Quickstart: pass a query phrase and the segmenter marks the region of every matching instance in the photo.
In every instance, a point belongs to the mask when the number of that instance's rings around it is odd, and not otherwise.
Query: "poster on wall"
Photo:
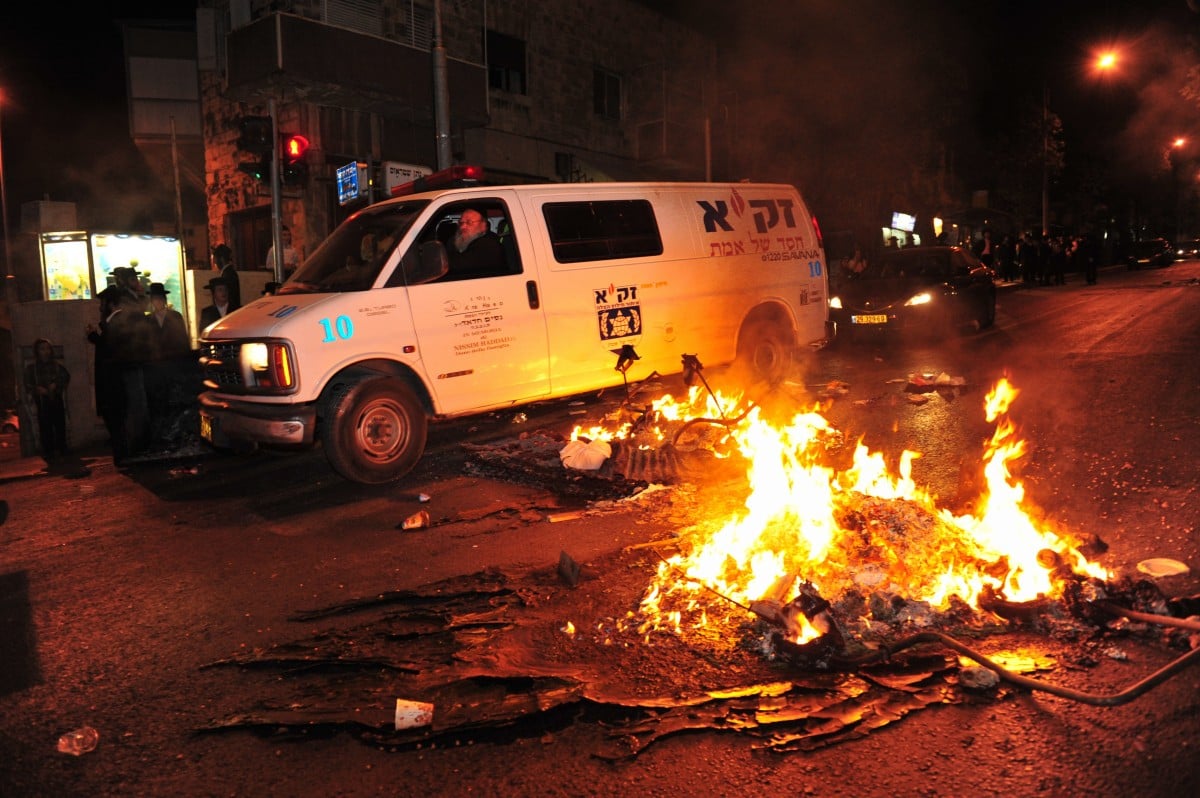
[[[113,270],[118,267],[134,267],[144,288],[155,282],[162,283],[169,293],[169,304],[179,309],[183,298],[182,271],[183,256],[181,242],[173,237],[106,233],[95,233],[90,236],[92,260],[92,279],[98,291],[112,283]]]
[[[90,276],[89,250],[86,232],[68,232],[66,233],[44,234],[41,241],[41,249],[43,268],[43,281],[47,300],[91,299],[94,294]]]

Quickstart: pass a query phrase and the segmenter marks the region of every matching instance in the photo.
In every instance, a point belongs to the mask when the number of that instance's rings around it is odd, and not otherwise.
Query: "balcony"
[[[273,97],[335,107],[358,109],[387,116],[405,116],[424,123],[433,124],[432,63],[428,50],[289,14],[271,13],[229,33],[227,41],[227,98],[258,105]],[[487,123],[487,78],[485,66],[447,58],[447,79],[451,120],[454,125],[475,126]]]

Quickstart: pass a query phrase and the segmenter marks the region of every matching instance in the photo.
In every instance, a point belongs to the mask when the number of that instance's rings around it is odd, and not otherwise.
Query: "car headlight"
[[[905,306],[916,306],[926,304],[932,301],[933,297],[929,292],[923,292],[913,296],[905,302]]]
[[[843,306],[840,297],[834,296],[829,299],[829,307],[832,309],[842,309]]]
[[[288,389],[294,387],[295,373],[288,348],[280,342],[255,342],[243,344],[241,351],[241,362],[244,372],[245,385],[260,388]]]

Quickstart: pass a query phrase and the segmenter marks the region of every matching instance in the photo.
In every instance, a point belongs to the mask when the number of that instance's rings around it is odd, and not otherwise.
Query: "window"
[[[542,208],[556,260],[561,263],[653,256],[663,253],[661,237],[651,203],[645,200],[619,200],[548,203]]]
[[[489,87],[516,94],[526,94],[526,63],[525,44],[523,40],[493,31],[489,29],[486,33],[486,52]]]
[[[453,204],[446,207],[429,222],[417,238],[417,245],[435,241],[441,243],[446,253],[448,272],[436,282],[444,282],[519,274],[523,271],[506,206],[499,200],[485,199]],[[461,254],[455,246],[454,239],[462,215],[467,209],[482,213],[487,226],[479,241],[473,243]]]
[[[621,120],[621,79],[617,74],[597,67],[594,71],[594,113],[601,118],[611,120]]]

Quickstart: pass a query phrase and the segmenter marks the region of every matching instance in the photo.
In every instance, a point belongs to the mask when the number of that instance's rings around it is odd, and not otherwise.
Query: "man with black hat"
[[[199,325],[201,333],[214,323],[238,308],[231,300],[229,293],[228,285],[223,278],[218,277],[211,279],[206,288],[212,292],[212,304],[202,309],[200,314]]]
[[[110,438],[115,463],[119,464],[129,453],[129,443],[126,428],[127,405],[123,375],[121,344],[114,320],[124,312],[120,306],[122,291],[115,285],[110,285],[96,295],[100,302],[100,320],[98,325],[88,324],[86,330],[88,341],[95,346],[95,398],[97,410],[103,419]]]
[[[228,288],[230,303],[236,308],[241,306],[240,293],[240,278],[233,260],[233,254],[231,248],[225,244],[218,244],[213,251],[214,266],[219,272],[219,277],[224,280]]]
[[[182,314],[167,304],[167,298],[170,292],[166,289],[163,283],[155,282],[150,285],[148,292],[151,304],[151,318],[154,324],[157,360],[171,360],[191,353],[191,343]]]
[[[149,419],[149,439],[152,444],[174,448],[179,442],[179,414],[188,402],[188,393],[194,394],[189,384],[196,362],[192,352],[190,339],[182,314],[167,305],[168,291],[162,283],[155,282],[150,285],[148,292],[152,309],[149,318],[154,337],[154,359],[145,367],[147,400]]]

